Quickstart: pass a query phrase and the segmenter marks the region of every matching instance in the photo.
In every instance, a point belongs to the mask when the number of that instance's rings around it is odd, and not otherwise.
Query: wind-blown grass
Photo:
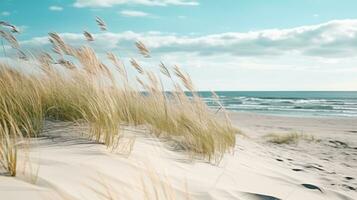
[[[18,138],[21,137],[21,133],[15,122],[11,120],[12,121],[8,122],[2,121],[0,124],[0,167],[1,167],[6,170],[9,174],[9,175],[14,176],[16,175],[17,159],[17,143],[22,140]],[[11,119],[10,115],[9,117],[8,115],[9,119]]]
[[[41,133],[43,121],[47,118],[66,121],[83,122],[88,123],[90,137],[112,148],[116,145],[121,136],[120,125],[143,125],[150,129],[157,137],[168,137],[175,141],[184,149],[191,153],[193,157],[199,156],[210,161],[218,162],[226,152],[231,150],[235,144],[235,130],[227,117],[224,121],[219,121],[197,94],[190,76],[176,66],[172,70],[162,63],[158,66],[161,72],[172,84],[174,90],[169,93],[165,92],[165,87],[157,75],[141,66],[135,59],[131,59],[132,66],[137,72],[136,80],[130,80],[126,68],[121,60],[116,57],[114,53],[108,53],[108,58],[111,63],[106,63],[99,58],[91,47],[87,45],[74,47],[66,43],[57,33],[49,33],[49,39],[52,45],[52,53],[43,53],[30,57],[22,52],[15,37],[9,32],[5,30],[6,35],[5,39],[12,44],[16,51],[21,52],[19,59],[41,72],[33,74],[19,70],[0,62],[0,162],[2,167],[12,175],[16,175],[16,154],[18,146],[18,139],[22,137],[34,137]],[[143,43],[138,41],[136,45],[140,53],[146,58],[150,57],[150,52]],[[103,20],[97,17],[97,22],[103,32],[107,28]],[[89,32],[85,32],[83,40],[94,41],[93,37]],[[115,70],[121,75],[120,79],[114,78]],[[187,96],[183,90],[189,91],[193,97]],[[135,81],[141,86],[136,87]]]

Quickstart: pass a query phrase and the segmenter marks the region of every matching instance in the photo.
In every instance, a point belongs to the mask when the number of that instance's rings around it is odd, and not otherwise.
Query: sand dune
[[[116,199],[162,199],[230,199],[264,200],[285,199],[294,200],[309,199],[313,200],[324,199],[357,199],[357,162],[356,157],[357,153],[356,136],[357,123],[353,123],[357,119],[337,119],[276,117],[242,113],[232,115],[233,123],[241,128],[248,137],[237,135],[237,143],[234,153],[226,155],[218,166],[199,160],[192,160],[187,154],[164,139],[154,138],[141,129],[137,128],[127,127],[125,131],[125,137],[117,150],[111,153],[104,145],[95,143],[81,136],[81,128],[70,123],[46,121],[44,136],[31,141],[30,160],[31,165],[25,169],[19,167],[19,175],[15,178],[0,176],[0,199],[12,200],[65,199],[110,199],[109,197]],[[315,136],[320,141],[312,142],[301,141],[297,144],[279,145],[267,143],[262,136],[272,132],[286,133],[290,131],[301,131]],[[26,154],[22,151],[20,157],[21,162],[26,161]],[[129,153],[134,137],[135,143],[130,154]],[[31,172],[36,175],[30,177]]]

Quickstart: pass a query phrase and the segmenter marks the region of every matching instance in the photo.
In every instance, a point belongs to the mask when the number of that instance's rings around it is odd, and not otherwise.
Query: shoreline
[[[357,116],[343,116],[325,115],[310,115],[286,114],[280,114],[268,113],[258,112],[248,111],[230,110],[226,109],[227,112],[230,113],[235,113],[248,114],[252,114],[268,116],[277,117],[296,118],[310,118],[314,119],[319,118],[325,119],[323,118],[330,119],[353,119],[357,120]]]

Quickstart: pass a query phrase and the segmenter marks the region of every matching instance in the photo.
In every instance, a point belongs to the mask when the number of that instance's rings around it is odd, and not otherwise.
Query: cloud
[[[61,37],[68,43],[74,46],[89,45],[95,49],[99,57],[104,58],[107,51],[115,52],[129,66],[128,59],[132,57],[141,58],[135,46],[134,42],[138,40],[143,41],[151,51],[152,59],[139,59],[140,63],[157,71],[158,59],[164,61],[167,66],[179,65],[191,74],[199,89],[250,90],[310,90],[357,89],[356,75],[357,69],[357,19],[355,20],[340,20],[309,26],[305,26],[288,29],[276,29],[246,32],[233,32],[205,35],[184,35],[165,33],[155,31],[139,33],[130,31],[118,33],[104,32],[93,34],[95,41],[88,44],[81,33],[60,33]],[[19,42],[24,49],[41,49],[50,51],[51,47],[48,38],[45,36]],[[347,83],[338,86],[342,82]]]
[[[339,20],[311,26],[305,26],[289,29],[275,29],[241,33],[242,32],[231,32],[199,36],[195,35],[181,35],[156,32],[138,33],[132,32],[112,33],[108,32],[94,35],[96,39],[95,44],[104,48],[107,44],[110,49],[124,49],[132,45],[134,41],[141,40],[155,53],[170,53],[181,52],[194,53],[203,56],[207,56],[221,54],[227,54],[236,57],[273,56],[296,55],[327,58],[340,58],[353,56],[357,56],[357,20]],[[75,34],[67,33],[62,36],[70,42],[78,43],[83,38],[81,34]],[[144,14],[133,12],[125,13],[143,17]]]
[[[305,26],[289,29],[278,29],[266,30],[242,33],[238,32],[232,32],[200,36],[188,36],[162,35],[158,38],[154,36],[147,36],[148,46],[161,51],[172,52],[177,51],[192,52],[196,52],[202,55],[219,54],[230,54],[236,56],[256,56],[273,55],[277,56],[289,54],[323,57],[347,57],[357,55],[357,20],[339,20],[311,26]]]
[[[49,10],[54,11],[62,11],[63,9],[63,7],[54,5],[52,6],[51,7],[50,5]]]
[[[8,11],[4,11],[0,13],[1,16],[9,16],[11,13]]]
[[[133,4],[151,6],[166,6],[170,5],[191,6],[195,6],[199,5],[198,1],[196,0],[77,0],[74,4],[75,7],[110,7],[116,5],[129,4]]]
[[[129,17],[147,17],[151,16],[150,14],[145,12],[133,10],[122,10],[124,11],[120,11],[120,13],[122,16]]]

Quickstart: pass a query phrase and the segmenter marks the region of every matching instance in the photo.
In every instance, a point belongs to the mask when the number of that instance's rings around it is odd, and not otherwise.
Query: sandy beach
[[[303,118],[270,116],[247,113],[230,113],[234,125],[240,128],[244,135],[237,133],[237,144],[232,154],[226,154],[218,166],[204,161],[192,159],[185,153],[172,146],[168,140],[151,137],[144,129],[125,127],[125,136],[121,141],[118,148],[112,152],[103,145],[91,141],[81,135],[81,128],[70,123],[46,121],[44,134],[39,138],[31,140],[30,159],[22,152],[18,161],[32,163],[25,169],[18,168],[18,178],[0,176],[0,197],[7,200],[72,199],[152,199],[244,199],[252,200],[259,199],[267,200],[274,199],[309,199],[313,200],[324,199],[338,199],[351,200],[357,198],[357,157],[357,126],[356,119],[350,118]],[[269,133],[287,133],[292,131],[298,131],[314,135],[319,140],[314,142],[300,141],[296,144],[276,144],[268,143],[263,136]]]
[[[0,200],[244,200],[357,200],[357,17],[356,13],[357,1],[249,1],[157,0],[77,0],[35,1],[6,0],[1,2],[0,19]]]

